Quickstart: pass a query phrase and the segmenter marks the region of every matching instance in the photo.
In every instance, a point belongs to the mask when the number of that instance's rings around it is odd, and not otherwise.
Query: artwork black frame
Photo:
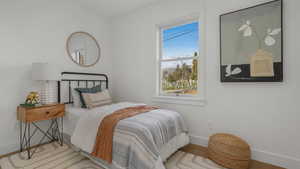
[[[284,5],[283,0],[274,0],[272,1],[253,6],[235,11],[230,12],[223,14],[219,16],[219,20],[220,38],[220,81],[223,82],[283,82],[283,68],[284,62],[283,58],[284,52],[284,25],[283,27],[284,19],[283,9]],[[225,69],[226,69],[222,64],[222,17],[228,15],[239,12],[255,8],[261,6],[270,4],[279,1],[281,4],[281,64],[276,65],[275,63],[274,68],[274,74],[278,75],[277,76],[271,77],[241,77],[225,77]],[[248,65],[243,65],[246,66]]]

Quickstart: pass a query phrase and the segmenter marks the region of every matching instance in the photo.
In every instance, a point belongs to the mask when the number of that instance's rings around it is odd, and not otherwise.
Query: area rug
[[[27,160],[27,153],[25,152],[17,154],[4,158],[0,159],[0,163],[1,169],[104,169],[98,166],[90,160],[72,149],[67,145],[61,146],[56,143],[52,143],[39,147],[36,152],[30,160]],[[177,151],[166,163],[166,169],[224,169],[211,161],[205,158],[188,153]]]

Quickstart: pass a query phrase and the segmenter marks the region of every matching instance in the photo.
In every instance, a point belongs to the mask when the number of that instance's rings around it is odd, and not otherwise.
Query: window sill
[[[187,105],[198,106],[204,106],[205,104],[205,100],[202,98],[196,97],[198,98],[192,97],[183,97],[177,96],[179,97],[173,96],[154,96],[152,99],[153,102],[158,102],[162,103],[175,104]]]

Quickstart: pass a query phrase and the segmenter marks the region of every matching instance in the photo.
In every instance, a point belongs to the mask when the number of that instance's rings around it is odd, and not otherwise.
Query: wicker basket
[[[220,133],[222,134],[216,134],[210,137],[208,148],[208,157],[220,165],[227,168],[234,169],[248,169],[249,167],[251,156],[250,146],[243,140],[240,138],[236,136],[228,134],[224,134]]]

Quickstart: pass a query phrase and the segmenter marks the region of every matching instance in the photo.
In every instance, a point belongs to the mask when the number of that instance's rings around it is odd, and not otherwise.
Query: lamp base
[[[54,81],[46,81],[43,86],[40,92],[40,98],[41,104],[52,104],[57,103],[57,89],[56,82]]]

